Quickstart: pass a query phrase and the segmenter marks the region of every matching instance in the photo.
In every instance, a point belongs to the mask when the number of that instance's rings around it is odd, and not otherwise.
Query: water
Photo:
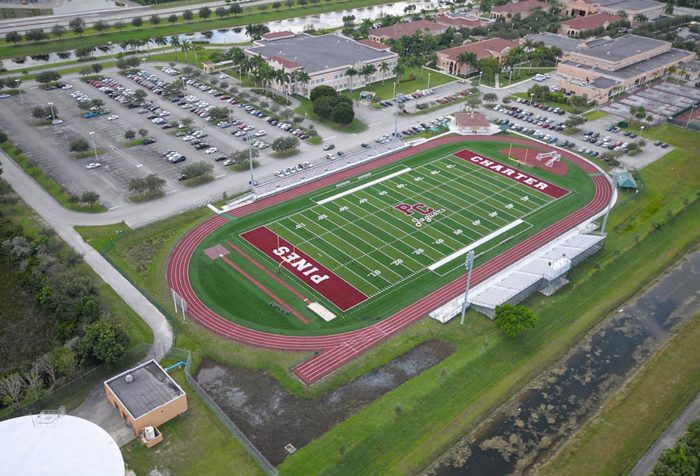
[[[354,23],[358,24],[365,19],[377,19],[387,15],[404,15],[404,8],[414,2],[398,2],[398,3],[370,6],[347,10],[294,18],[266,23],[271,32],[284,31],[302,32],[311,27],[318,29],[337,28],[343,25],[342,16],[353,15],[357,18]],[[252,41],[246,34],[244,26],[230,29],[200,32],[180,35],[179,39],[191,42],[205,42],[218,44],[229,43],[242,43]],[[71,58],[63,58],[56,53],[52,53],[38,57],[26,57],[22,63],[10,59],[2,60],[2,66],[9,71],[21,69],[39,65],[76,59],[72,50],[66,52]],[[96,59],[106,55],[112,55],[125,51],[117,44],[111,44],[108,51],[97,50],[92,54]],[[419,8],[434,9],[438,7],[438,0],[431,0],[417,3]],[[159,47],[151,41],[147,48],[155,48]],[[147,54],[143,48],[141,55]]]
[[[700,310],[700,251],[696,251],[624,309],[619,312],[580,344],[572,353],[542,376],[534,387],[528,390],[515,402],[508,405],[474,435],[466,438],[449,451],[432,469],[438,476],[469,475],[501,475],[526,472],[545,455],[548,450],[568,436],[598,409],[608,394],[619,386],[630,372],[651,356],[669,336],[675,326]]]

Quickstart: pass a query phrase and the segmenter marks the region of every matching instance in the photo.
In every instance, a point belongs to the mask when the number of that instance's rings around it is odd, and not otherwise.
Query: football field
[[[544,191],[514,179],[517,174],[529,177],[525,172],[489,159],[485,167],[468,160],[480,155],[467,151],[448,154],[414,166],[398,165],[383,171],[381,176],[369,175],[357,185],[351,183],[310,197],[311,204],[264,224],[242,232],[241,236],[300,279],[316,289],[342,311],[396,288],[422,273],[446,274],[463,265],[466,253],[473,248],[477,256],[511,240],[532,227],[527,218],[569,193],[549,183]],[[337,283],[325,290],[320,282],[309,281],[303,273],[315,268],[322,270],[328,281]]]
[[[566,163],[556,172],[542,164],[524,164],[509,157],[509,143],[483,141],[439,146],[386,163],[353,170],[327,185],[311,187],[306,193],[289,193],[289,198],[243,212],[240,216],[220,215],[227,218],[202,238],[186,269],[194,291],[212,313],[259,330],[293,334],[321,334],[356,329],[381,320],[465,274],[465,259],[471,249],[475,253],[475,268],[514,247],[587,204],[596,190],[591,178],[584,170]],[[529,143],[531,162],[546,146]],[[318,312],[321,305],[331,316]]]

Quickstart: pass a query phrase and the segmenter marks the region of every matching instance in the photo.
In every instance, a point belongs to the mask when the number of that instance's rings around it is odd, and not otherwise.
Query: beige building
[[[458,61],[459,55],[464,52],[471,52],[475,54],[478,60],[486,58],[495,58],[502,62],[510,49],[520,46],[517,42],[500,38],[492,38],[484,40],[438,51],[436,66],[440,70],[450,74],[461,75],[469,75],[476,71],[473,67],[467,64],[463,64]]]
[[[692,62],[695,58],[695,54],[689,51],[672,48],[672,43],[635,35],[626,35],[615,39],[605,38],[589,41],[573,51],[568,52],[566,60],[559,63],[557,67],[557,73],[560,77],[559,85],[562,90],[586,97],[601,105],[608,102],[610,98],[641,86],[655,79],[661,78],[672,66],[682,69],[683,64]]]
[[[563,10],[567,16],[571,16],[576,17],[593,15],[599,13],[606,13],[618,16],[620,12],[624,12],[624,17],[632,23],[636,23],[636,15],[642,15],[649,20],[653,20],[663,15],[665,7],[664,3],[659,2],[652,0],[565,0],[563,3]]]
[[[492,19],[502,18],[509,22],[516,14],[519,14],[521,18],[526,18],[532,14],[538,8],[548,12],[552,8],[552,4],[538,0],[521,0],[519,1],[511,2],[504,5],[496,6],[492,7],[490,14]]]
[[[369,30],[369,38],[374,41],[379,42],[386,42],[390,40],[397,40],[404,36],[411,36],[417,33],[422,33],[434,36],[444,33],[448,29],[448,25],[444,25],[430,20],[417,20],[403,23],[398,23],[385,27],[375,28]]]
[[[126,371],[104,382],[104,386],[107,399],[119,412],[121,416],[133,430],[136,436],[140,436],[145,427],[158,427],[188,410],[187,398],[185,392],[155,360],[151,360],[136,367]],[[162,438],[159,433],[155,436]]]
[[[283,84],[277,81],[272,82],[272,88],[284,93],[297,94],[308,97],[312,89],[321,85],[331,86],[337,90],[357,89],[367,84],[394,77],[394,68],[398,60],[398,54],[391,51],[388,46],[373,40],[363,40],[357,41],[338,34],[331,34],[316,36],[302,33],[277,39],[255,41],[253,46],[244,50],[247,56],[261,56],[273,69],[282,69],[289,74],[303,70],[308,74],[309,80],[305,82],[295,81]],[[347,72],[351,67],[358,73],[365,65],[374,65],[375,72],[366,76],[359,75],[348,76]]]

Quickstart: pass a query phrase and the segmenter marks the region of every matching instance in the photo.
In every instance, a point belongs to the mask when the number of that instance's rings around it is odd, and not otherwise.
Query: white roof
[[[121,453],[116,443],[106,431],[89,421],[81,418],[65,415],[57,417],[52,423],[38,423],[39,415],[14,418],[0,422],[0,471],[6,471],[15,476],[90,476],[94,475],[107,476],[125,476],[125,467]]]

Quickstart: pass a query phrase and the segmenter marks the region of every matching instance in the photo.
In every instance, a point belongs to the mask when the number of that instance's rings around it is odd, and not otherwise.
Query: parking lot
[[[700,101],[700,90],[694,88],[667,81],[659,83],[618,100],[612,102],[602,107],[602,110],[624,118],[631,118],[630,107],[644,107],[648,114],[652,115],[654,123],[659,123]]]

